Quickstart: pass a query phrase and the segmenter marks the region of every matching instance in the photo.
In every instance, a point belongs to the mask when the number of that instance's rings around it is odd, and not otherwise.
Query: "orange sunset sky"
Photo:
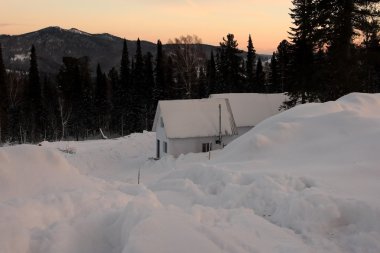
[[[66,29],[74,27],[90,33],[101,33],[105,32],[129,39],[134,40],[138,38],[154,42],[158,39],[165,43],[171,38],[179,37],[180,35],[195,34],[201,38],[203,43],[217,45],[227,33],[233,33],[238,41],[240,48],[245,49],[247,43],[248,35],[251,34],[255,48],[260,53],[270,53],[275,50],[279,42],[288,36],[287,32],[291,22],[289,15],[291,0],[1,0],[0,19],[0,34],[9,34],[14,35],[34,31],[49,26],[59,26]]]

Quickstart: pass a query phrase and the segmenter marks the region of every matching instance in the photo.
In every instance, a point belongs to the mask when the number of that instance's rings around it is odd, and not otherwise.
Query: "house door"
[[[160,140],[157,139],[157,143],[156,148],[157,153],[156,156],[158,160],[160,157]]]

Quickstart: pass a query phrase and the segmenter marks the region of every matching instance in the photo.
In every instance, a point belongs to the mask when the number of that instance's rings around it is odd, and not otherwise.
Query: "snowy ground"
[[[244,136],[228,145],[223,151],[213,153],[210,162],[205,154],[190,154],[177,159],[167,158],[156,161],[149,159],[154,155],[155,137],[154,133],[135,134],[124,138],[97,141],[45,143],[41,146],[24,145],[0,148],[0,253],[92,253],[205,252],[246,253],[267,252],[289,253],[306,252],[351,252],[376,253],[380,251],[380,95],[351,94],[335,102],[303,105],[275,116],[263,122]],[[141,170],[141,184],[137,185],[137,173]],[[62,152],[69,149],[73,154]]]

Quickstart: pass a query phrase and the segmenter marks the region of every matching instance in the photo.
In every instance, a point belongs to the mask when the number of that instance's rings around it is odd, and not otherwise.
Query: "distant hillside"
[[[49,27],[33,32],[14,36],[6,35],[0,35],[0,42],[3,47],[3,55],[5,64],[8,69],[17,70],[27,70],[29,66],[29,53],[32,43],[36,47],[40,71],[51,73],[57,72],[62,63],[62,57],[67,56],[77,57],[88,56],[91,62],[91,69],[94,70],[97,63],[101,63],[103,69],[107,71],[115,66],[118,67],[120,62],[122,47],[122,38],[107,33],[97,34],[91,34],[74,28],[70,29],[65,29],[58,27]],[[148,41],[141,41],[142,49],[143,53],[150,52],[155,56],[156,44]],[[136,41],[127,40],[127,44],[130,56],[134,55],[136,48]],[[209,55],[212,50],[216,50],[217,47],[209,45],[202,45],[206,54]],[[265,54],[263,57],[268,58]]]

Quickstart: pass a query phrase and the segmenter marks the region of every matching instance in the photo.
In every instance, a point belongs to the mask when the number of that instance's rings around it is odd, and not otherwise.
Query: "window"
[[[212,148],[212,143],[203,143],[202,146],[202,152],[207,152],[211,150]]]
[[[167,153],[167,142],[163,142],[164,148],[163,146],[164,153]]]
[[[160,125],[163,129],[164,128],[164,124],[163,119],[164,118],[160,117]]]

